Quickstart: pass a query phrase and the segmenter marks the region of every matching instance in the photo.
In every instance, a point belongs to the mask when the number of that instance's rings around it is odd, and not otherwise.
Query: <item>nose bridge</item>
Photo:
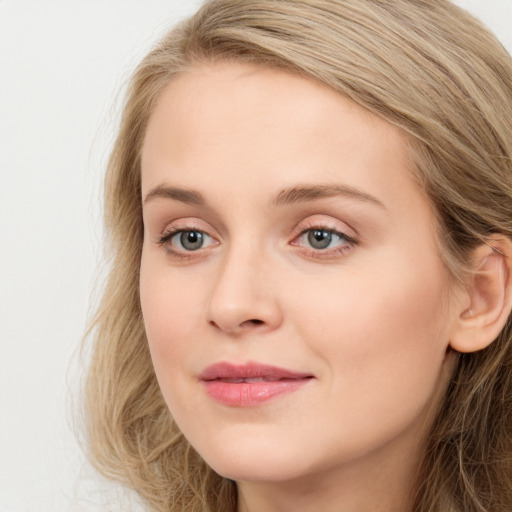
[[[246,240],[245,243],[233,243],[226,251],[219,266],[219,270],[211,294],[208,315],[211,324],[224,331],[234,333],[244,330],[263,327],[272,328],[280,324],[281,318],[278,299],[269,280],[269,271],[271,266],[265,251],[251,240]]]

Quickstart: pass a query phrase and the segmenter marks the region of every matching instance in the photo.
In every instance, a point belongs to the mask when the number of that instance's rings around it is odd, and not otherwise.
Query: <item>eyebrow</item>
[[[181,202],[192,205],[201,206],[206,205],[206,201],[202,195],[197,191],[164,185],[160,185],[150,190],[150,191],[145,197],[143,202],[144,204],[156,198],[163,198]]]
[[[327,184],[328,185],[300,186],[296,186],[280,191],[270,203],[274,206],[279,206],[312,201],[320,199],[340,196],[354,199],[376,205],[384,209],[386,209],[383,203],[375,197],[360,190],[346,185],[336,184],[337,185]],[[206,206],[207,203],[202,194],[194,190],[170,186],[163,184],[151,189],[144,199],[144,204],[156,198],[162,198],[197,206]]]
[[[312,201],[320,199],[340,196],[354,199],[376,205],[384,209],[386,209],[383,203],[377,198],[358,189],[346,185],[332,184],[325,185],[303,186],[296,186],[281,191],[271,203],[276,206]]]

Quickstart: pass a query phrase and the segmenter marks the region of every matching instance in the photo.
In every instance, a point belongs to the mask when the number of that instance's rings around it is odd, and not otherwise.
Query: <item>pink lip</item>
[[[278,367],[254,363],[248,363],[244,365],[235,365],[225,362],[221,362],[208,367],[199,375],[199,380],[204,382],[207,393],[215,400],[223,404],[238,407],[249,407],[261,404],[277,396],[290,393],[298,389],[313,379],[313,375],[309,374],[296,372]]]

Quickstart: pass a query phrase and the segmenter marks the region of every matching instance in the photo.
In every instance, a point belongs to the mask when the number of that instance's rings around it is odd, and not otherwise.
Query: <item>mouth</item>
[[[200,374],[199,379],[204,385],[208,395],[216,401],[232,407],[251,407],[259,405],[279,396],[294,392],[315,378],[313,374],[294,371],[273,366],[256,363],[250,363],[243,365],[236,365],[222,362],[208,367]]]

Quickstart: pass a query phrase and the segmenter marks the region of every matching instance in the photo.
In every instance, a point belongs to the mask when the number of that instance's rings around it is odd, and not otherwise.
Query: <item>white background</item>
[[[97,262],[101,259],[101,179],[117,120],[122,87],[134,66],[169,25],[195,10],[200,0],[0,0],[0,390],[0,512],[43,512],[117,510],[120,505],[107,506],[100,487],[93,481],[94,494],[88,482],[90,475],[72,430],[73,410],[70,398],[77,390],[81,376],[78,348],[86,322]],[[467,7],[488,24],[512,53],[512,0],[460,0],[460,4]]]

